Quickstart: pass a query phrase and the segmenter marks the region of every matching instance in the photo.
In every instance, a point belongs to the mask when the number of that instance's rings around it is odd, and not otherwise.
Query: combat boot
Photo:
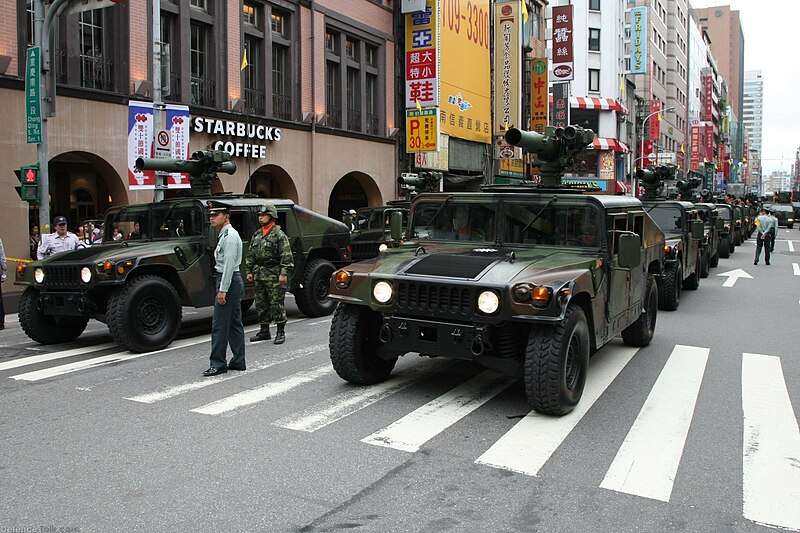
[[[269,324],[262,324],[260,330],[257,334],[250,338],[250,342],[256,342],[264,340],[268,340],[272,339],[269,328]]]
[[[285,337],[284,324],[277,324],[277,330],[276,335],[274,340],[274,344],[283,344],[285,341]]]

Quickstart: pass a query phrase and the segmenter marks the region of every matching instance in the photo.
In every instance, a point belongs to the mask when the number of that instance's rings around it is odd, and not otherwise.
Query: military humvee
[[[674,310],[678,308],[682,288],[692,290],[699,288],[701,273],[701,244],[704,234],[704,226],[697,209],[691,202],[676,200],[667,200],[661,197],[664,180],[674,178],[676,169],[674,165],[668,164],[646,169],[637,169],[637,175],[642,181],[645,191],[642,202],[646,212],[653,218],[664,233],[666,241],[663,273],[659,280],[659,308],[666,310]]]
[[[218,232],[209,224],[207,202],[212,199],[230,207],[232,224],[243,238],[245,254],[249,240],[258,227],[257,209],[266,202],[274,203],[278,210],[278,223],[289,237],[295,264],[289,283],[299,309],[308,316],[320,316],[332,313],[335,303],[327,299],[329,277],[334,270],[350,262],[349,231],[344,224],[294,204],[291,200],[264,199],[249,195],[217,195],[170,199],[148,204],[113,207],[107,212],[104,223],[105,239],[102,243],[17,267],[15,284],[26,286],[19,303],[19,321],[26,334],[37,343],[50,344],[72,341],[81,335],[91,318],[106,323],[115,342],[135,352],[157,350],[168,346],[177,334],[182,320],[181,306],[204,307],[214,304],[213,257]],[[254,301],[253,284],[246,281],[242,304],[245,311]],[[123,235],[122,240],[111,240],[115,229]],[[241,269],[245,275],[244,256]]]
[[[401,212],[403,217],[403,223],[407,224],[410,201],[398,200],[389,202],[385,205],[372,208],[362,208],[358,210],[358,218],[360,222],[358,228],[351,236],[352,257],[355,262],[377,256],[382,245],[389,246],[394,245],[390,233],[390,226],[389,221],[393,212]]]
[[[698,210],[698,214],[704,225],[704,236],[701,242],[701,277],[705,278],[708,277],[710,268],[716,268],[719,262],[720,234],[724,226],[724,220],[720,219],[716,204],[710,203],[694,203]]]
[[[653,337],[658,306],[656,283],[664,256],[664,235],[637,200],[629,197],[588,195],[574,190],[506,186],[492,187],[481,193],[423,193],[412,202],[406,242],[383,251],[377,257],[336,271],[331,282],[331,298],[339,302],[330,329],[330,358],[338,375],[349,382],[365,385],[386,380],[399,357],[410,352],[477,362],[523,380],[527,399],[536,411],[560,416],[572,410],[582,396],[590,354],[619,334],[628,345],[646,346]],[[547,143],[561,141],[549,126],[545,136],[523,132]],[[399,213],[392,218],[392,234],[398,237],[402,231]],[[506,138],[520,131],[511,129]]]
[[[715,204],[719,219],[723,221],[720,232],[719,247],[719,256],[722,258],[728,258],[735,250],[734,237],[735,239],[735,224],[733,207],[724,203],[719,204]]]

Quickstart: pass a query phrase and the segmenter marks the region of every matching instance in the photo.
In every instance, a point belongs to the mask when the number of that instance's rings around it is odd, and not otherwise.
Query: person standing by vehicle
[[[212,322],[210,366],[202,375],[206,377],[225,373],[229,370],[246,370],[245,355],[244,330],[242,322],[241,299],[244,287],[239,268],[242,257],[242,241],[237,231],[230,223],[230,212],[227,206],[210,200],[207,204],[209,212],[210,223],[218,232],[217,246],[214,253],[215,261],[215,271],[214,278],[216,294]],[[226,352],[229,344],[233,355],[230,363],[226,363]]]
[[[54,224],[56,228],[56,232],[42,237],[41,242],[37,251],[37,259],[40,260],[64,252],[74,250],[78,247],[79,241],[77,236],[67,230],[67,219],[63,216],[56,216],[54,220]]]
[[[772,217],[767,214],[767,210],[762,208],[761,213],[757,219],[756,224],[758,228],[756,255],[755,253],[754,265],[758,264],[762,248],[763,247],[765,251],[765,260],[767,265],[770,265],[771,243],[773,234],[771,231],[776,223],[773,217]]]
[[[258,217],[261,228],[252,236],[246,259],[247,280],[255,283],[256,308],[261,329],[256,335],[250,338],[250,342],[272,339],[269,328],[271,322],[276,322],[277,328],[274,344],[282,344],[285,340],[285,326],[287,319],[284,303],[289,274],[294,266],[291,250],[288,239],[280,227],[276,225],[277,210],[273,204],[264,204],[259,208]]]
[[[770,252],[774,252],[774,247],[778,229],[779,227],[779,223],[777,218],[774,214],[774,212],[767,211],[767,215],[774,221],[774,225],[771,229]]]
[[[35,261],[38,257],[37,256],[37,251],[41,241],[39,230],[39,226],[35,224],[31,226],[30,233],[30,259]]]

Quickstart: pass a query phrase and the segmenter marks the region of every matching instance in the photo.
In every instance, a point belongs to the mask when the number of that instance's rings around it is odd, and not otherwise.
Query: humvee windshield
[[[725,208],[718,208],[719,217],[723,219],[723,220],[730,221],[731,219],[731,212],[729,209]]]
[[[649,214],[663,231],[681,230],[683,222],[681,210],[677,207],[665,205],[657,205],[648,210]]]
[[[445,200],[434,202],[422,202],[416,205],[412,217],[414,238],[422,240],[455,240],[479,242],[493,242],[495,235],[495,223],[496,205],[458,203]]]
[[[107,214],[104,227],[104,234],[108,236],[104,242],[108,243],[121,240],[163,240],[202,235],[205,221],[202,210],[198,204],[193,202],[169,203],[134,205],[111,210]]]
[[[589,247],[596,248],[601,246],[603,223],[603,218],[594,206],[564,206],[523,203],[508,203],[505,207],[506,216],[504,243],[509,244]]]

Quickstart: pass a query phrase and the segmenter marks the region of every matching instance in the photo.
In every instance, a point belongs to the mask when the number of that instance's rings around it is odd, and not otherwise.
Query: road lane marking
[[[217,378],[202,378],[192,382],[174,386],[161,390],[125,398],[123,399],[141,403],[150,404],[178,396],[182,394],[196,390],[222,382],[241,377],[247,375],[253,371],[263,370],[298,358],[328,349],[328,344],[320,344],[291,351],[281,355],[278,359],[252,364],[248,364],[248,369],[246,372],[226,373]]]
[[[390,380],[368,387],[352,387],[329,400],[296,414],[290,415],[273,422],[274,426],[306,432],[314,432],[324,427],[405,389],[427,377],[432,373],[444,369],[440,361],[426,361],[407,368],[401,373],[394,374]]]
[[[415,452],[425,443],[497,395],[516,381],[491,370],[487,370],[424,405],[390,425],[361,440],[362,442],[409,452]]]
[[[790,241],[787,241],[789,249],[790,252],[794,252],[794,246],[793,241],[789,240]]]
[[[638,348],[623,346],[606,346],[591,358],[585,388],[580,402],[570,414],[560,417],[552,417],[531,411],[508,431],[500,439],[475,461],[476,463],[532,476],[536,476],[542,467],[597,400],[637,352]]]
[[[247,390],[191,410],[193,412],[210,415],[219,415],[243,407],[255,404],[275,396],[283,394],[301,385],[308,383],[333,372],[332,366],[328,363],[313,368],[307,371],[299,372],[281,379],[253,389]]]
[[[742,401],[744,420],[743,455],[743,517],[756,522],[782,528],[800,529],[800,445],[800,434],[782,370],[780,358],[766,355],[744,353],[742,363]]]
[[[668,502],[670,497],[694,411],[709,354],[709,348],[676,345],[599,487],[615,491]]]
[[[27,366],[49,361],[65,358],[88,354],[107,349],[118,348],[117,344],[112,342],[98,345],[87,346],[59,352],[53,352],[45,354],[14,359],[6,362],[0,363],[0,371],[3,371],[23,366]]]
[[[800,264],[796,263],[794,263],[792,264],[793,268],[793,272],[795,274],[793,275],[800,276]]]

